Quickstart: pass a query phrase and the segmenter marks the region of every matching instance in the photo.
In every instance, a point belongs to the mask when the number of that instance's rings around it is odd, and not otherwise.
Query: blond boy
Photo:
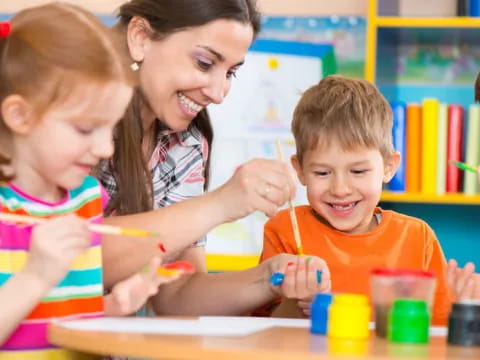
[[[305,254],[322,257],[330,267],[333,292],[359,293],[369,295],[369,281],[371,269],[382,267],[415,269],[435,272],[437,283],[433,312],[433,324],[445,325],[454,296],[446,284],[446,262],[440,245],[432,229],[422,220],[378,207],[383,184],[390,181],[398,167],[401,155],[392,147],[392,112],[388,103],[375,86],[364,80],[350,79],[339,76],[329,76],[305,92],[295,110],[292,126],[297,152],[291,160],[301,183],[306,186],[309,205],[295,207]],[[289,218],[288,211],[281,211],[265,225],[262,261],[279,253],[296,253],[296,248]],[[298,303],[300,307],[305,307],[306,300]]]

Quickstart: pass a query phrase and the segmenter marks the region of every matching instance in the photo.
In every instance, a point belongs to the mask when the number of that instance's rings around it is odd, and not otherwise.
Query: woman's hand
[[[227,218],[225,221],[233,221],[237,219],[242,218],[256,211],[260,211],[271,217],[277,212],[278,208],[284,204],[287,200],[294,197],[296,188],[293,175],[286,164],[280,161],[264,159],[254,159],[239,167],[229,181],[217,190],[220,200],[224,205],[224,213]]]

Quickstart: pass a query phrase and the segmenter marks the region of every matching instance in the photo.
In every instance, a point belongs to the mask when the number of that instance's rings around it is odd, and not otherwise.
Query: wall
[[[368,0],[336,0],[332,1],[326,0],[257,0],[260,8],[263,13],[267,15],[355,15],[366,15]],[[455,0],[429,0],[421,2],[416,0],[401,0],[399,3],[399,9],[401,14],[408,15],[416,14],[427,15],[432,13],[432,4],[438,2],[436,9],[444,15],[454,11],[455,7]],[[126,0],[63,0],[80,5],[92,11],[99,13],[113,13],[117,7],[122,4]],[[48,0],[2,0],[0,3],[0,12],[14,12],[26,7],[37,5],[50,1]]]
[[[271,15],[365,15],[367,0],[335,0],[334,2],[322,0],[258,0],[260,9],[266,14]],[[64,0],[82,6],[92,11],[100,13],[112,13],[121,4],[126,0]],[[14,12],[29,6],[33,6],[48,2],[48,0],[0,0],[0,12]]]

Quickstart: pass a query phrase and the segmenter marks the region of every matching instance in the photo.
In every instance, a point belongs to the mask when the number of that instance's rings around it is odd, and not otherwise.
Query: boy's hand
[[[450,288],[455,295],[457,301],[468,299],[480,300],[480,275],[475,273],[475,265],[470,262],[466,264],[464,268],[459,268],[457,263],[453,258],[448,262],[447,271],[447,282]]]
[[[228,182],[218,189],[218,194],[225,199],[224,203],[226,207],[223,212],[228,215],[226,220],[231,221],[244,217],[257,210],[262,212],[269,217],[274,216],[279,207],[294,196],[295,192],[295,183],[293,174],[285,163],[276,160],[258,159],[254,159],[239,167]]]
[[[49,288],[51,288],[60,282],[68,272],[73,261],[79,254],[90,246],[91,241],[91,237],[87,221],[75,215],[70,215],[53,218],[45,223],[37,225],[32,229],[31,243],[27,262],[23,270],[34,275]]]
[[[116,284],[109,295],[105,296],[105,314],[111,316],[122,316],[134,313],[142,307],[150,297],[156,294],[160,285],[173,281],[179,278],[183,272],[179,270],[177,273],[166,276],[158,275],[157,271],[161,264],[160,258],[154,257],[149,264],[145,271],[140,272],[123,281]]]
[[[281,254],[270,259],[277,261],[272,263],[272,274],[275,272],[280,272],[285,274],[282,284],[278,286],[273,286],[276,292],[281,296],[285,298],[297,300],[297,304],[305,315],[310,315],[310,304],[315,294],[319,292],[329,292],[331,288],[330,272],[326,263],[323,259],[313,256],[300,256]],[[321,271],[321,283],[318,282],[318,271]]]

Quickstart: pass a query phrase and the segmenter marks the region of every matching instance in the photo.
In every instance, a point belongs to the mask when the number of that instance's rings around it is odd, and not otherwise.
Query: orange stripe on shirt
[[[47,319],[53,317],[60,317],[83,313],[103,312],[103,296],[96,296],[94,297],[73,299],[69,299],[60,301],[53,301],[39,304],[30,314],[25,320],[42,319]]]
[[[92,217],[92,214],[96,214],[100,212],[97,210],[102,208],[102,203],[100,198],[94,198],[81,205],[79,208],[72,210],[79,216],[88,219]],[[1,211],[4,212],[19,215],[32,216],[32,214],[23,208],[19,208],[13,211],[10,209],[2,205],[1,207]],[[53,218],[57,216],[61,216],[63,214],[55,215],[51,215],[45,216],[43,217],[47,219],[49,218]]]

